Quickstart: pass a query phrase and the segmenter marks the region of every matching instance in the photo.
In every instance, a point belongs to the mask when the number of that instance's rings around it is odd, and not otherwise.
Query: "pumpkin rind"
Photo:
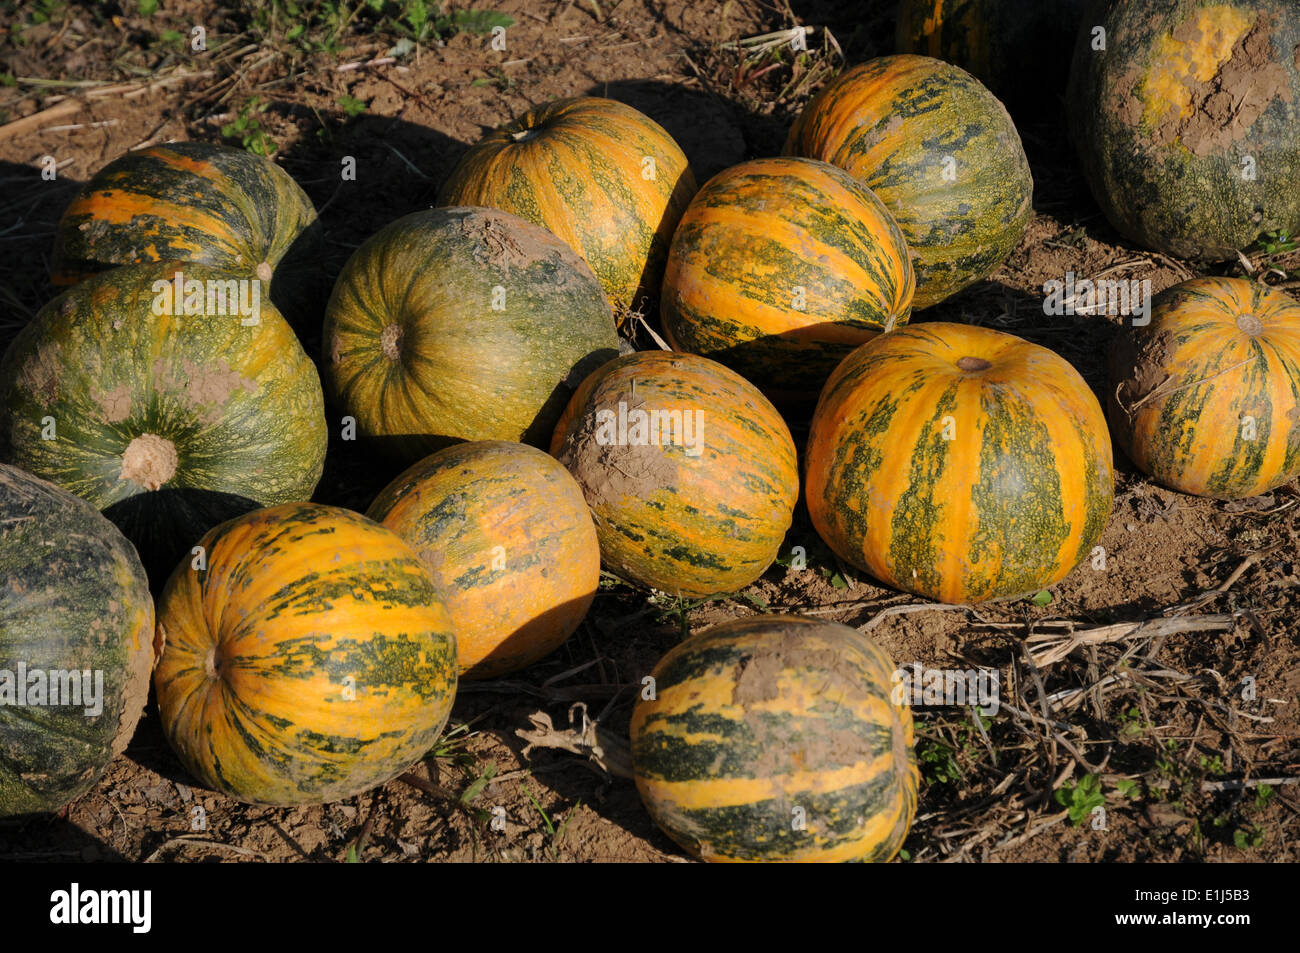
[[[898,11],[896,42],[898,52],[924,55],[945,60],[971,73],[1001,100],[1009,104],[1013,113],[1058,106],[1066,88],[1071,51],[1087,0],[901,0]]]
[[[823,162],[799,158],[763,158],[743,163],[714,176],[692,199],[672,239],[660,302],[664,329],[672,347],[712,358],[740,373],[774,399],[814,401],[831,370],[855,347],[908,319],[914,280],[905,240],[887,209],[868,189],[843,170]]]
[[[493,678],[524,668],[558,648],[581,623],[594,597],[600,579],[600,554],[596,531],[580,488],[564,467],[543,451],[523,444],[491,441],[456,444],[417,463],[384,488],[366,515],[399,534],[417,552],[442,594],[456,632],[461,679]]]
[[[750,383],[718,363],[692,354],[648,350],[625,355],[607,363],[582,383],[557,425],[550,452],[577,478],[593,514],[605,568],[633,584],[691,598],[735,591],[753,582],[771,565],[791,521],[799,490],[795,448],[788,428],[771,403]]]
[[[47,304],[12,343],[0,363],[0,445],[7,443],[5,459],[74,493],[100,509],[134,542],[153,578],[162,578],[209,527],[257,506],[310,498],[321,474],[327,441],[323,395],[318,375],[283,316],[263,300],[257,324],[245,325],[238,316],[154,314],[155,282],[170,283],[179,269],[188,281],[226,281],[232,276],[198,264],[165,262],[127,266],[90,277]]]
[[[548,229],[578,252],[594,272],[615,308],[637,308],[642,297],[657,294],[671,236],[697,185],[683,151],[658,123],[631,107],[611,99],[584,96],[541,104],[487,135],[463,156],[438,194],[439,206],[486,206],[501,209]]]
[[[1031,216],[1032,178],[1019,136],[1003,105],[972,76],[957,67],[928,57],[900,55],[877,58],[841,73],[808,103],[790,130],[784,154],[816,158],[846,169],[869,187],[892,213],[912,253],[916,279],[912,308],[928,308],[992,273],[1018,245]]]
[[[1113,500],[1111,448],[1103,414],[1094,395],[1071,365],[1049,350],[995,330],[938,322],[906,327],[868,343],[845,360],[828,381],[813,418],[806,455],[806,500],[815,529],[839,556],[891,586],[950,604],[1030,593],[1060,580],[1090,553],[1104,529]]]
[[[712,862],[888,861],[904,841],[916,809],[919,778],[913,750],[913,720],[909,708],[893,699],[894,664],[870,638],[844,625],[780,615],[740,619],[710,628],[673,648],[654,669],[654,696],[639,699],[631,720],[631,752],[637,789],[656,824],[692,855]],[[802,810],[803,826],[794,823],[796,807]]]
[[[1282,293],[1246,279],[1200,277],[1165,290],[1153,300],[1149,324],[1139,328],[1126,327],[1112,343],[1109,416],[1122,449],[1144,471],[1166,486],[1183,492],[1230,500],[1262,494],[1300,475],[1300,304]]]
[[[349,510],[298,502],[252,512],[213,529],[203,538],[207,569],[196,570],[188,558],[177,567],[158,602],[158,636],[161,652],[154,679],[164,733],[188,771],[205,785],[246,802],[275,805],[325,803],[358,794],[396,777],[433,747],[450,711],[456,688],[456,641],[446,609],[419,558],[396,534]]]
[[[0,463],[0,817],[31,812],[58,810],[93,787],[114,757],[127,747],[147,700],[153,657],[154,607],[140,560],[127,540],[91,506],[54,485],[18,469]],[[54,672],[91,673],[90,694],[97,692],[95,680],[102,678],[101,713],[86,715],[93,699],[82,695],[83,705],[49,705],[19,705],[18,692],[28,701],[34,672],[42,672],[48,685]],[[20,682],[19,664],[25,668],[25,678]],[[59,675],[60,694],[66,684]]]
[[[1300,106],[1300,21],[1292,0],[1118,0],[1090,11],[1088,20],[1107,31],[1105,51],[1092,50],[1091,33],[1084,31],[1076,44],[1068,98],[1072,137],[1093,195],[1112,225],[1126,237],[1146,247],[1184,259],[1225,260],[1252,244],[1260,234],[1276,230],[1300,231],[1300,136],[1295,132]]]
[[[101,271],[124,264],[170,260],[202,263],[246,277],[257,276],[270,283],[270,296],[281,312],[301,317],[319,302],[320,229],[313,204],[296,182],[275,163],[238,148],[199,142],[182,142],[156,146],[125,154],[98,172],[84,187],[65,212],[58,226],[50,275],[55,288],[63,288]]]
[[[545,446],[569,395],[586,374],[617,354],[618,339],[609,305],[594,276],[573,250],[544,229],[493,208],[441,208],[411,214],[390,224],[364,243],[345,265],[329,302],[324,330],[326,378],[338,403],[357,420],[358,429],[400,458],[412,461],[460,440],[510,440]]]

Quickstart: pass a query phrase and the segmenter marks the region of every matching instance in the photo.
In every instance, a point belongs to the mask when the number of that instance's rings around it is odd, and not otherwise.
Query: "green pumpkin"
[[[459,441],[506,440],[545,446],[571,393],[587,374],[617,354],[618,342],[612,311],[595,275],[572,249],[546,229],[494,208],[438,208],[415,213],[390,224],[362,245],[344,267],[328,304],[324,332],[326,380],[345,414],[354,417],[361,437],[409,462]]]
[[[128,744],[147,700],[153,656],[154,608],[139,557],[126,539],[88,503],[18,468],[0,464],[0,816],[59,810],[94,786],[112,759]]]
[[[4,459],[59,485],[101,509],[134,542],[153,578],[167,574],[210,527],[256,507],[309,499],[321,474],[327,439],[321,383],[315,369],[283,317],[263,298],[257,322],[237,315],[155,314],[177,274],[205,289],[232,276],[195,263],[135,264],[95,275],[50,302],[16,338],[0,362],[0,445]]]
[[[1072,136],[1094,197],[1113,226],[1128,239],[1167,255],[1200,260],[1230,260],[1265,233],[1277,230],[1300,231],[1300,53],[1300,20],[1294,0],[1120,0],[1091,10],[1084,21],[1097,27],[1081,31],[1075,50],[1068,99]],[[1104,29],[1105,49],[1095,49],[1100,37]]]

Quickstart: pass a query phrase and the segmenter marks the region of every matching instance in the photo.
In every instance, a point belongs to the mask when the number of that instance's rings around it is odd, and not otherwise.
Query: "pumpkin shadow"
[[[55,229],[64,211],[82,185],[82,181],[59,174],[53,181],[43,180],[40,167],[34,164],[20,164],[0,160],[0,191],[7,197],[5,210],[0,213],[0,232],[5,238],[0,264],[0,355],[15,336],[56,293],[49,280],[49,269]],[[21,195],[21,201],[12,201],[14,195]]]
[[[0,819],[0,863],[58,863],[62,864],[90,862],[125,863],[129,860],[107,843],[57,814],[38,813],[13,816]]]
[[[307,193],[317,210],[321,233],[318,250],[303,249],[305,254],[316,256],[315,290],[307,307],[297,309],[294,327],[310,357],[320,364],[323,317],[329,294],[345,262],[366,239],[399,217],[434,206],[438,187],[468,145],[429,128],[395,118],[362,114],[344,122],[328,122],[316,136],[304,136],[275,157]],[[314,125],[318,119],[307,111]]]
[[[990,279],[979,283],[936,305],[914,313],[911,323],[918,324],[934,321],[947,321],[981,326],[1012,334],[1053,351],[1074,366],[1091,388],[1104,408],[1107,373],[1106,356],[1110,341],[1118,329],[1105,314],[1071,314],[1055,315],[1046,313],[1045,296],[1034,295],[1008,285],[998,279]]]
[[[208,530],[226,521],[261,507],[261,502],[241,495],[201,489],[165,487],[136,495],[104,508],[103,515],[116,525],[137,549],[150,581],[151,588],[156,594],[178,565],[191,558],[193,548]]]

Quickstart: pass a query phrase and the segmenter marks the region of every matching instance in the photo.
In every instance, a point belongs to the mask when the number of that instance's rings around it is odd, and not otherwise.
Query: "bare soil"
[[[1086,563],[1055,588],[1047,605],[1022,600],[954,608],[918,603],[839,566],[818,541],[801,506],[783,552],[803,546],[807,565],[777,565],[741,595],[696,605],[650,597],[617,584],[601,589],[587,622],[554,656],[511,678],[462,686],[447,741],[401,779],[348,802],[293,810],[250,807],[193,786],[169,750],[151,707],[131,744],[94,789],[58,815],[0,821],[0,857],[18,860],[258,861],[684,861],[685,855],[652,825],[631,782],[607,775],[578,752],[535,747],[526,755],[518,730],[534,731],[540,712],[560,731],[596,719],[614,757],[641,679],[688,631],[754,611],[804,612],[868,629],[899,665],[998,670],[1004,706],[990,721],[963,707],[917,708],[923,786],[919,814],[905,847],[907,861],[1294,861],[1300,858],[1300,786],[1274,783],[1269,794],[1245,781],[1300,777],[1299,490],[1292,484],[1261,498],[1224,504],[1156,487],[1119,456],[1116,507],[1102,541],[1104,560]],[[174,139],[222,140],[222,128],[249,116],[323,214],[329,281],[360,242],[392,219],[428,206],[459,155],[486,131],[548,98],[592,93],[619,98],[658,119],[684,147],[700,180],[744,158],[778,153],[793,115],[834,67],[892,51],[892,0],[861,3],[653,0],[495,0],[489,6],[512,17],[505,51],[467,30],[378,65],[399,37],[357,20],[330,51],[305,51],[279,29],[266,37],[239,5],[180,0],[145,18],[134,3],[79,5],[53,1],[1,12],[0,126],[63,105],[62,111],[0,132],[0,347],[54,294],[46,278],[55,223],[81,182],[127,149]],[[959,320],[1014,332],[1057,351],[1074,364],[1104,401],[1106,353],[1116,318],[1043,315],[1043,282],[1065,275],[1149,279],[1155,292],[1195,274],[1256,274],[1296,294],[1300,252],[1201,268],[1128,246],[1105,224],[1076,170],[1058,109],[1038,120],[1017,118],[1035,178],[1035,216],[1022,243],[993,278],[915,319]],[[317,499],[363,511],[395,472],[335,441]],[[754,56],[737,42],[798,24],[814,25],[808,58]],[[1086,775],[1100,777],[1105,813],[1077,812],[1078,825],[1052,792],[1072,792]],[[194,23],[207,26],[207,53],[164,39],[166,29],[188,37]],[[1074,633],[1093,630],[1106,638],[1063,647],[1052,662],[1044,653]],[[356,158],[357,181],[340,181],[342,157]],[[319,329],[305,329],[304,346],[320,355]],[[807,419],[790,419],[798,442],[806,437]],[[349,117],[344,96],[366,105]],[[41,178],[52,157],[58,178]]]

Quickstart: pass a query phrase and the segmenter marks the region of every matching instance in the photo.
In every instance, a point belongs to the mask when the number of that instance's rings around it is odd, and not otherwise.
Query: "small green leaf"
[[[848,583],[840,572],[835,572],[831,578],[831,583],[834,588],[842,590],[848,588]]]
[[[355,843],[349,845],[346,856],[345,862],[350,863],[359,863],[359,858]]]
[[[450,25],[459,30],[479,34],[490,33],[495,26],[506,28],[514,24],[514,19],[508,15],[490,10],[460,10],[450,14]]]
[[[1053,599],[1052,593],[1048,590],[1042,590],[1031,597],[1029,601],[1036,606],[1045,606],[1051,603]]]
[[[1140,794],[1140,785],[1136,781],[1129,779],[1121,779],[1116,782],[1116,789],[1121,795],[1130,799],[1137,799]]]
[[[467,805],[471,803],[483,790],[494,776],[496,772],[496,768],[494,764],[489,763],[486,767],[483,774],[470,785],[461,796],[460,800],[462,804]]]
[[[138,0],[137,7],[141,16],[146,17],[151,17],[157,11],[159,4],[159,0]]]
[[[366,111],[367,107],[367,103],[350,95],[344,94],[337,99],[337,105],[342,109],[344,113],[350,117],[354,117]]]

